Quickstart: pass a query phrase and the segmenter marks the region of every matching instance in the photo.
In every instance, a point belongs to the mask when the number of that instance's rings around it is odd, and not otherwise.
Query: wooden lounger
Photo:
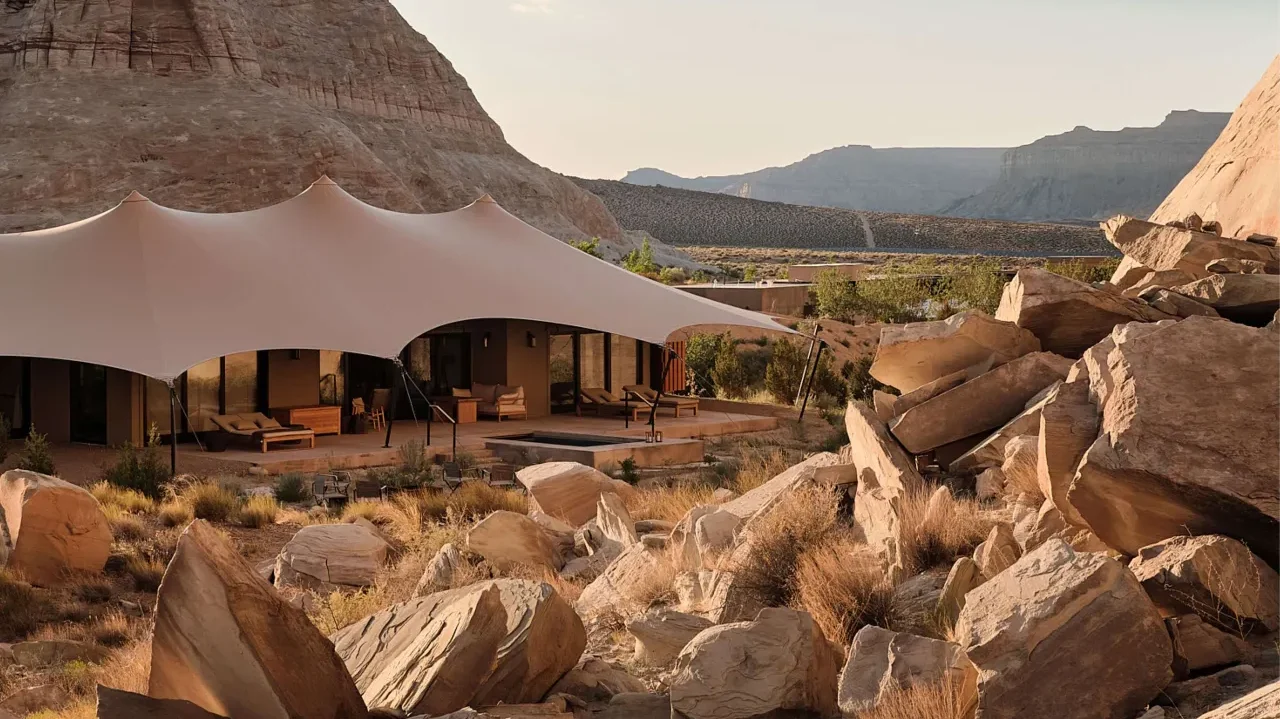
[[[617,398],[602,388],[582,388],[581,395],[585,408],[592,409],[598,416],[630,414],[632,421],[639,421],[639,415],[641,411],[647,411],[649,407],[639,402],[625,402]]]
[[[659,407],[674,410],[675,417],[680,417],[682,411],[692,410],[693,416],[697,416],[699,409],[699,400],[695,397],[672,395],[664,395],[660,397],[656,391],[644,385],[625,385],[623,390],[651,404],[656,401]]]

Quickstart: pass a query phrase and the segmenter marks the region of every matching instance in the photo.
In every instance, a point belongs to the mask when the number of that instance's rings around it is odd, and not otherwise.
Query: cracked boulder
[[[1040,351],[1040,343],[1032,333],[1013,324],[995,319],[978,311],[969,310],[943,320],[886,326],[882,330],[879,344],[870,372],[873,377],[905,394],[943,377],[985,363],[996,366],[1031,352]]]

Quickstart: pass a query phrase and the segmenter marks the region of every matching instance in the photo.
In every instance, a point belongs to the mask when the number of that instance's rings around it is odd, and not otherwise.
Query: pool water
[[[634,443],[642,439],[581,434],[550,432],[529,432],[520,434],[500,436],[491,439],[526,442],[560,446],[581,447],[598,447]]]

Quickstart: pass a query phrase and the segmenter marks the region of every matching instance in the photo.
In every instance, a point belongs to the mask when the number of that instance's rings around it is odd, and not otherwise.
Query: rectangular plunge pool
[[[620,464],[625,459],[633,459],[638,467],[653,467],[700,462],[704,456],[704,442],[700,439],[670,439],[657,443],[650,443],[636,437],[583,434],[566,432],[536,431],[524,433],[487,438],[484,445],[504,461],[516,464],[530,464],[552,461],[573,461],[599,469]]]

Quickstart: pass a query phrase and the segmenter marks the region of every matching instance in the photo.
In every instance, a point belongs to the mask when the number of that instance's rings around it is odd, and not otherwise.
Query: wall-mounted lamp
[[[482,338],[482,347],[488,349],[490,342],[490,336],[491,336],[489,332],[484,332]]]
[[[527,343],[528,347],[533,348],[537,348],[537,336],[531,331],[527,331]]]
[[[291,349],[290,352],[290,360],[301,360],[301,351],[297,349]]]

